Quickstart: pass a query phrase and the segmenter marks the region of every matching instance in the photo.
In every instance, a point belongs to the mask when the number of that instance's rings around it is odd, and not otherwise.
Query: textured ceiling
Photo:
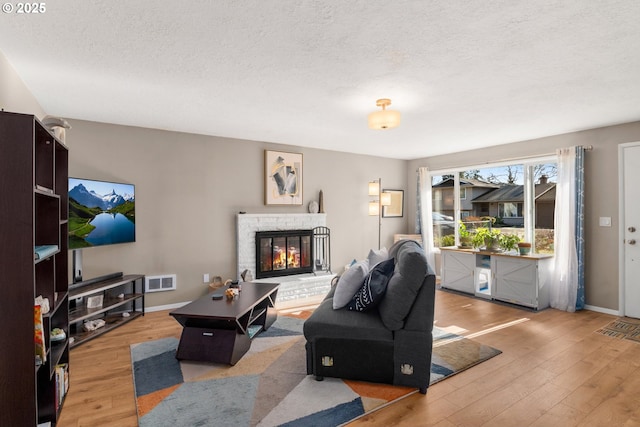
[[[56,116],[304,146],[405,159],[417,158],[614,124],[640,120],[640,1],[506,1],[272,0],[109,1],[59,0],[47,2],[45,14],[0,13],[0,48],[47,113]],[[376,98],[388,97],[403,115],[400,128],[384,131],[368,130],[365,116],[375,109]]]

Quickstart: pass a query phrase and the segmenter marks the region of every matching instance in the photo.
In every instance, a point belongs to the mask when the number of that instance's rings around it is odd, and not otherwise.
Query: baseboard
[[[614,310],[595,306],[587,305],[585,305],[584,309],[596,312],[613,315],[616,316],[620,316],[622,315],[620,311],[618,310]]]

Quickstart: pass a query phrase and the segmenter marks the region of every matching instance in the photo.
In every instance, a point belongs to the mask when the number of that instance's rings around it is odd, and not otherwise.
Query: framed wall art
[[[265,150],[265,194],[264,201],[265,205],[302,205],[303,201],[303,157],[302,153],[294,153]]]
[[[382,217],[403,217],[403,213],[404,191],[402,190],[383,189],[383,192],[391,194],[391,204],[388,206],[382,206]]]

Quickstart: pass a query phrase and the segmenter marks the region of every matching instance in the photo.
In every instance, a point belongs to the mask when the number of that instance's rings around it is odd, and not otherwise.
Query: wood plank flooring
[[[438,290],[436,298],[436,325],[502,350],[502,354],[431,387],[426,395],[416,394],[353,422],[349,426],[465,426],[535,426],[640,426],[640,344],[607,337],[593,332],[616,317],[589,311],[570,314],[551,309],[533,312]],[[71,350],[71,384],[59,423],[59,427],[137,426],[129,344],[166,337],[179,337],[182,327],[165,311],[152,313]]]

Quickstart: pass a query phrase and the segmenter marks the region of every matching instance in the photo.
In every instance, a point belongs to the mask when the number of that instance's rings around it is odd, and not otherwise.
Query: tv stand
[[[69,286],[69,290],[70,290],[89,285],[99,282],[121,277],[123,276],[123,272],[116,272],[105,275],[96,277],[85,281],[81,281],[75,282]]]
[[[144,284],[145,276],[139,274],[125,275],[121,272],[117,272],[78,283],[69,286],[69,336],[74,339],[69,348],[72,348],[124,324],[144,314],[145,310],[144,301]],[[93,321],[105,321],[100,327],[91,330],[88,324],[85,329],[85,323]]]

